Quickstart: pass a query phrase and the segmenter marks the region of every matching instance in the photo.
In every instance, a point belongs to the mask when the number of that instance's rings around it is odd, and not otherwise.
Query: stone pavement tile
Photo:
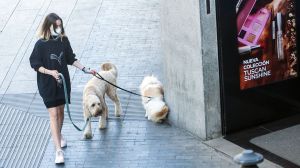
[[[11,41],[11,37],[5,37],[1,35],[5,33],[1,33],[0,40],[4,42],[5,40],[5,43],[0,43],[1,54],[0,55],[16,55],[18,52],[19,48],[23,41],[23,37],[15,37],[17,36],[13,37],[16,39],[12,40]],[[8,34],[13,34],[13,32],[12,32]]]
[[[34,81],[36,86],[36,73],[28,64],[29,63],[23,63],[21,62],[18,66],[15,74],[13,79],[11,80],[15,82],[20,81],[18,82],[27,81]],[[36,87],[34,88],[37,89]],[[24,91],[26,91],[25,89]]]
[[[160,54],[161,49],[159,43],[160,39],[159,32],[160,34],[159,22],[157,22],[159,19],[159,1],[139,1],[139,2],[131,0],[124,1],[120,0],[114,0],[112,1],[103,1],[101,9],[91,33],[91,36],[88,41],[82,57],[81,62],[86,65],[93,68],[98,68],[100,63],[107,61],[114,63],[117,67],[119,71],[119,77],[118,81],[120,85],[126,88],[137,88],[144,75],[153,73],[158,75],[162,74],[157,67],[161,65]],[[74,77],[74,81],[80,81],[81,77],[77,75],[77,71]],[[81,85],[83,84],[79,83],[77,84]]]
[[[43,20],[45,15],[49,12],[56,12],[63,17],[66,22],[64,23],[68,24],[69,18],[77,4],[77,0],[72,0],[62,1],[58,3],[54,1],[48,0],[41,1],[37,0],[30,0],[30,2],[24,0],[20,0],[20,2],[15,4],[16,10],[11,12],[11,17],[7,18],[5,29],[1,32],[0,37],[0,41],[6,41],[6,43],[1,43],[0,48],[1,52],[0,55],[12,55],[14,59],[12,63],[8,63],[11,68],[7,68],[9,71],[6,76],[5,83],[2,84],[0,88],[1,93],[5,92],[9,86],[11,80],[22,80],[19,75],[14,75],[23,70],[31,77],[32,69],[28,68],[24,69],[27,63],[27,67],[30,67],[28,60],[34,44],[36,40],[36,32],[39,25]],[[89,34],[89,30],[86,29],[86,35],[82,34],[84,38]],[[79,6],[83,4],[82,2],[78,2]],[[93,13],[97,14],[98,13],[92,10]],[[21,62],[25,63],[24,67]],[[14,4],[12,2],[8,4]],[[89,4],[90,6],[94,4]]]
[[[0,55],[14,55],[14,63],[9,63],[11,67],[5,81],[8,81],[1,86],[1,92],[6,91],[11,80],[16,80],[23,79],[16,75],[21,71],[32,71],[26,70],[19,64],[25,63],[29,65],[28,58],[31,52],[36,39],[35,35],[37,27],[48,12],[56,12],[63,17],[71,43],[74,43],[74,51],[77,51],[78,58],[88,57],[86,65],[92,67],[99,67],[99,64],[108,60],[115,62],[123,73],[121,82],[125,84],[127,88],[136,88],[140,82],[135,82],[137,78],[141,81],[142,77],[146,74],[156,73],[160,75],[158,68],[160,64],[160,60],[156,60],[149,65],[148,60],[154,60],[151,58],[159,58],[160,54],[159,35],[159,5],[158,1],[153,1],[149,2],[143,1],[139,2],[133,1],[124,2],[119,0],[113,1],[95,1],[79,0],[81,1],[70,0],[57,3],[47,0],[42,1],[32,0],[29,2],[24,0],[16,1],[10,1],[7,6],[6,0],[1,5],[6,6],[6,10],[10,12],[11,16],[5,20],[6,26],[4,30],[0,35],[1,41],[8,41],[5,43],[1,43],[0,46],[1,51]],[[139,63],[135,63],[137,67],[132,66],[132,62],[136,61],[139,57]],[[71,75],[75,70],[71,68]],[[74,81],[81,81],[77,77]],[[105,58],[99,60],[102,55]],[[128,77],[131,74],[132,78]],[[79,24],[82,22],[86,24]]]
[[[65,124],[63,128],[63,133],[68,142],[68,146],[65,150],[66,166],[82,163],[84,167],[204,167],[236,167],[231,160],[216,152],[212,149],[205,145],[200,141],[182,130],[173,127],[167,124],[157,124],[147,121],[124,121],[124,123],[120,123],[120,121],[110,120],[107,130],[98,130],[96,121],[92,123],[94,135],[93,140],[82,140],[82,132],[77,131],[69,124]],[[50,166],[54,159],[54,146],[50,142],[40,167]]]
[[[12,62],[13,62],[14,58],[15,57],[9,56],[0,56],[0,61],[2,64],[0,68],[0,85],[1,83],[0,87],[2,85],[3,81],[5,78],[7,74]]]
[[[21,94],[23,95],[17,94],[5,94],[7,95],[3,96],[2,101],[0,98],[0,102],[3,104],[5,104],[11,106],[24,112],[28,112],[29,108],[32,103],[32,102],[34,99],[35,94],[31,94],[31,93],[29,94]],[[31,113],[32,115],[36,116],[35,114]]]
[[[23,0],[21,1],[19,1],[19,3],[16,9],[17,10],[39,10],[40,8],[43,4],[44,2],[45,4],[45,0],[30,0],[30,3],[27,2],[29,1]]]
[[[15,6],[17,10],[11,14],[11,17],[7,20],[7,24],[5,28],[0,35],[0,41],[8,41],[5,43],[0,43],[1,55],[9,54],[13,56],[13,61],[10,65],[10,67],[4,81],[0,87],[0,91],[6,91],[16,72],[25,55],[26,51],[32,40],[35,35],[37,25],[38,25],[41,18],[40,13],[44,10],[47,5],[47,0],[45,0],[42,6],[37,6],[41,4],[39,3],[32,2],[32,8],[38,8],[39,10],[34,9],[24,10],[23,11],[22,6]],[[19,3],[15,5],[20,5]]]
[[[31,93],[35,93],[37,89],[37,85],[35,80],[31,80],[26,81],[13,81],[9,84],[9,88],[6,90],[6,94],[20,94]]]
[[[1,0],[0,3],[0,31],[1,31],[1,33],[4,28],[11,15],[14,11],[16,6],[18,5],[19,1],[20,0]]]

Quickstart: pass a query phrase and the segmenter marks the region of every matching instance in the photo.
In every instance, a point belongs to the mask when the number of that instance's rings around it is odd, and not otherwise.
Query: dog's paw
[[[157,119],[159,120],[153,120],[153,122],[161,124],[163,121],[162,119]]]
[[[106,128],[106,124],[99,124],[99,129],[105,129]]]
[[[116,117],[120,117],[122,113],[122,110],[120,109],[115,111],[115,115]]]
[[[86,132],[88,133],[84,133],[84,138],[87,139],[92,139],[92,132]]]

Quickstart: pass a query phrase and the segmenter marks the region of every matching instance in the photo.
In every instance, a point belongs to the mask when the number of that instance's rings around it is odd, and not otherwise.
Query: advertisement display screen
[[[294,78],[298,76],[298,70],[296,44],[296,9],[295,0],[240,0],[236,3],[237,23],[237,33],[238,49],[240,60],[240,89],[243,90],[259,86],[263,86],[272,83]]]
[[[299,64],[300,24],[300,1],[292,0],[238,0],[230,1],[218,0],[216,4],[218,44],[220,71],[220,81],[222,120],[222,131],[224,135],[270,122],[300,114],[300,68]]]

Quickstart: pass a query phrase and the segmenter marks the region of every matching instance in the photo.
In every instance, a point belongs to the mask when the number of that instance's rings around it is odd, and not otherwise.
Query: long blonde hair
[[[51,13],[46,16],[42,25],[40,28],[38,35],[41,39],[48,40],[50,39],[51,33],[50,28],[53,24],[53,29],[55,29],[59,26],[56,23],[57,20],[60,20],[61,22],[61,35],[62,37],[65,36],[65,30],[64,32],[63,22],[61,18],[56,14],[55,13]]]

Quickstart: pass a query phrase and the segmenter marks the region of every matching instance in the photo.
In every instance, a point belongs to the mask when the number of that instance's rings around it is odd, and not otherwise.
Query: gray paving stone
[[[166,124],[162,127],[151,122],[139,121],[125,121],[124,126],[118,126],[117,121],[111,121],[106,131],[94,129],[94,136],[103,137],[79,142],[82,132],[76,132],[73,127],[74,132],[70,136],[69,132],[72,126],[68,124],[63,130],[65,136],[69,141],[69,146],[65,149],[65,154],[68,161],[72,163],[78,161],[84,162],[84,167],[92,167],[96,166],[111,167],[117,166],[124,167],[137,167],[141,166],[156,167],[202,167],[198,165],[209,165],[209,167],[222,167],[226,164],[226,167],[236,167],[232,162],[210,149],[199,140],[195,138],[191,138],[185,133],[183,131],[180,140],[169,140],[170,137],[178,136],[177,133],[181,131],[173,127]],[[45,154],[41,167],[45,164],[54,159],[54,146],[50,143]],[[126,135],[133,127],[143,138],[144,144],[139,143],[135,143],[134,139],[138,139],[130,134]],[[142,134],[146,129],[135,129],[136,125],[139,128],[146,128],[149,130],[154,130],[153,133],[155,138],[148,138],[149,135]],[[196,152],[191,152],[187,150],[186,146],[194,147]],[[170,134],[162,134],[160,130],[170,130]],[[93,122],[93,127],[97,126],[97,122]],[[188,139],[188,144],[186,144],[186,139]]]

